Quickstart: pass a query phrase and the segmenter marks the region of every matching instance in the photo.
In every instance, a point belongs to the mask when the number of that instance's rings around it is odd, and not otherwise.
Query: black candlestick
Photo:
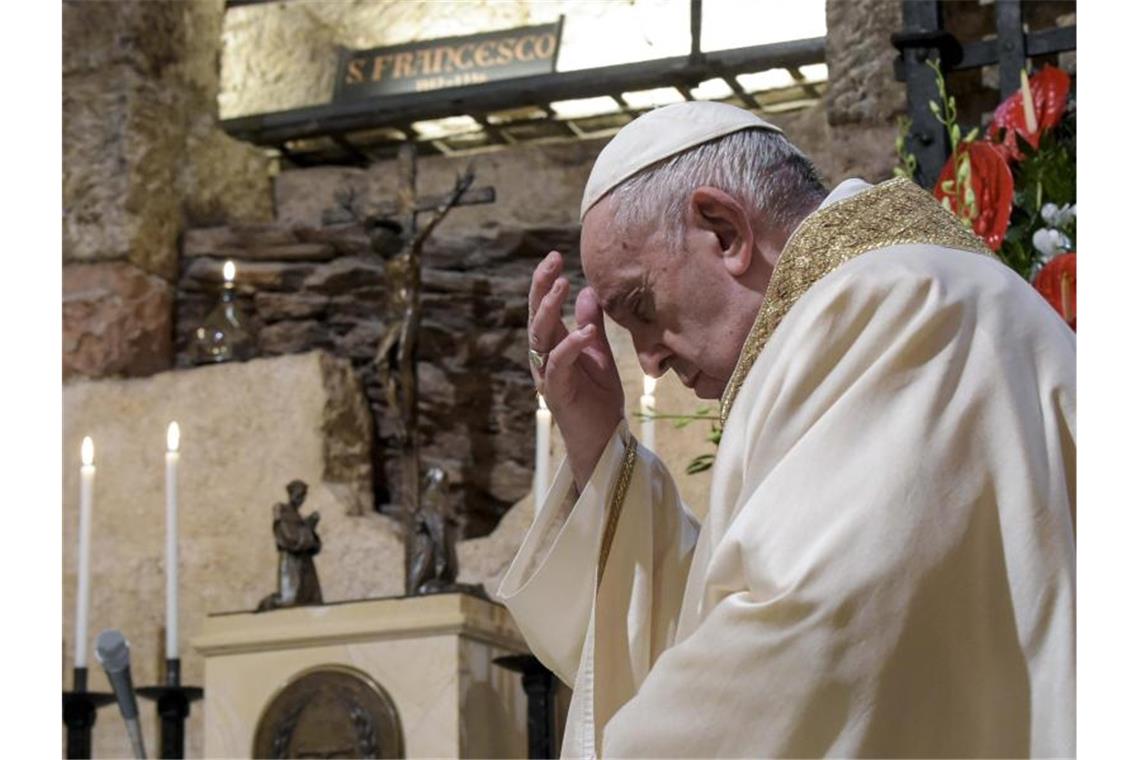
[[[555,747],[554,676],[534,655],[510,655],[493,659],[494,664],[522,674],[522,685],[527,697],[527,718],[528,758],[552,758],[558,755]]]
[[[91,758],[91,733],[96,720],[98,707],[115,702],[115,696],[111,693],[87,691],[87,668],[73,668],[73,691],[62,691],[63,720],[67,728],[66,758]]]
[[[190,712],[190,704],[203,698],[203,688],[180,686],[180,658],[166,659],[165,685],[140,688],[136,690],[139,696],[156,701],[158,714],[161,718],[161,758],[180,759],[185,757],[185,720]]]

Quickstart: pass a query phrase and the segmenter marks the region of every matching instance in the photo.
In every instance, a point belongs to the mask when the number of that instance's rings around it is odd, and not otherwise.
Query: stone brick
[[[890,35],[902,28],[901,4],[896,0],[826,0],[827,29],[826,54],[829,82],[826,97],[828,122],[833,125],[854,124],[887,124],[906,111],[905,86],[893,80],[893,61],[897,54],[890,42]]]
[[[120,0],[65,0],[62,4],[63,37],[68,42],[63,47],[63,75],[96,72],[120,65],[128,65],[143,75],[156,77],[185,54],[187,43],[181,3],[127,2]]]
[[[268,248],[291,245],[300,241],[292,229],[276,224],[262,225],[230,225],[187,229],[183,237],[182,255],[186,257],[208,256],[219,257],[219,251],[252,248]]]
[[[63,269],[63,376],[99,377],[110,375],[145,375],[170,367],[172,360],[172,290],[165,282],[125,262],[67,265]]]
[[[88,262],[126,259],[150,273],[172,280],[176,272],[179,201],[175,187],[177,165],[182,162],[180,134],[169,125],[177,122],[176,98],[155,81],[146,79],[125,64],[108,70],[67,77],[63,91],[63,253],[65,262]]]
[[[322,317],[329,305],[329,298],[325,296],[305,293],[290,293],[258,292],[253,300],[255,310],[259,318],[266,323],[286,319],[301,319]]]
[[[315,265],[308,263],[282,262],[236,262],[237,273],[233,284],[239,292],[246,293],[263,290],[296,290],[315,269]],[[184,265],[179,284],[180,289],[203,291],[218,291],[224,282],[222,260],[201,257],[192,259]]]
[[[327,328],[319,322],[310,320],[286,320],[267,325],[258,333],[258,342],[261,354],[271,356],[303,352],[317,348],[331,348],[334,344],[333,338]]]
[[[306,290],[322,293],[342,293],[361,287],[374,287],[385,282],[385,270],[383,262],[376,258],[364,257],[340,257],[318,268],[306,279],[304,286]]]

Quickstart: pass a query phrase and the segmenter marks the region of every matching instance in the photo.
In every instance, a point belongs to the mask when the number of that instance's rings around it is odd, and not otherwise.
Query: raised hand
[[[569,462],[579,489],[584,487],[615,428],[623,417],[624,394],[614,358],[605,333],[602,310],[594,291],[588,286],[579,293],[575,303],[576,330],[568,331],[562,320],[562,310],[569,293],[569,282],[562,276],[563,264],[561,254],[552,251],[538,266],[533,274],[529,298],[530,318],[528,328],[532,377],[554,415],[566,445]]]

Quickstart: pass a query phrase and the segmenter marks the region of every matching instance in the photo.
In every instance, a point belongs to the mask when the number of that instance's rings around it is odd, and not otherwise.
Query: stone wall
[[[532,265],[553,248],[577,260],[577,228],[532,228],[527,230],[431,239],[424,252],[422,325],[419,336],[420,434],[424,461],[441,465],[448,472],[453,491],[464,505],[465,536],[483,535],[493,528],[504,511],[530,491],[532,472],[534,391],[526,363],[526,297]],[[374,360],[385,326],[396,319],[390,312],[384,260],[368,251],[366,236],[358,225],[311,227],[279,225],[191,230],[186,236],[179,282],[176,328],[179,365],[188,366],[195,329],[216,302],[222,260],[236,259],[238,300],[255,325],[260,356],[272,356],[324,349],[351,362],[364,386],[376,423],[376,503],[380,510],[395,515],[401,502],[396,423]]]
[[[260,151],[227,138],[217,127],[218,58],[224,0],[204,0],[192,3],[123,0],[63,2],[63,370],[65,377],[145,374],[171,366],[171,285],[177,273],[178,236],[185,225],[267,220],[272,212],[267,164]]]

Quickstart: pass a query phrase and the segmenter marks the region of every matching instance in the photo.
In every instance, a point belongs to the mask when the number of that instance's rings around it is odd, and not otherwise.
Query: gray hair
[[[784,234],[790,234],[802,219],[819,205],[826,193],[817,170],[798,148],[780,133],[764,129],[746,129],[702,144],[649,166],[615,187],[610,194],[616,202],[615,223],[624,234],[639,234],[653,226],[664,226],[669,244],[677,245],[684,227],[685,207],[692,192],[700,186],[714,186],[742,202],[753,217],[759,216]]]

